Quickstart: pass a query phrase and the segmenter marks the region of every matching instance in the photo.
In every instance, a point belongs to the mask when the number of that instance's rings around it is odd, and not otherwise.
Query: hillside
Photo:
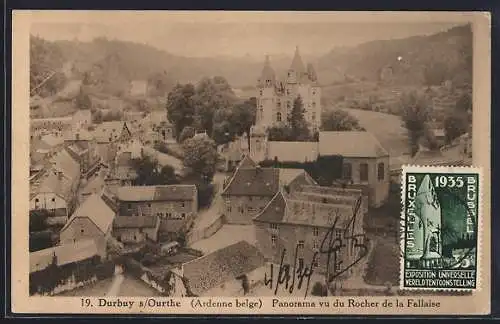
[[[373,41],[350,48],[335,49],[318,59],[317,69],[319,78],[324,85],[344,81],[339,78],[340,71],[349,78],[370,81],[383,81],[394,84],[416,84],[421,85],[427,82],[438,83],[447,79],[462,83],[471,80],[472,36],[472,31],[469,25],[452,28],[447,31],[428,36],[418,36],[402,39]],[[443,74],[443,80],[439,80],[441,76],[433,75],[438,73]]]

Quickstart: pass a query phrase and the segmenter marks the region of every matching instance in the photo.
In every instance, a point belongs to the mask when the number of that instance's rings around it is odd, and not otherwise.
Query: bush
[[[313,286],[311,293],[312,296],[327,296],[328,294],[326,285],[323,284],[319,282],[316,282]]]

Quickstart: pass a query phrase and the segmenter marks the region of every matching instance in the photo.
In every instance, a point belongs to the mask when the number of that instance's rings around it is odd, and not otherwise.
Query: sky
[[[245,56],[261,59],[265,55],[291,55],[297,45],[305,55],[321,55],[336,47],[351,46],[370,41],[433,34],[467,22],[467,17],[456,15],[406,15],[399,13],[380,15],[368,15],[336,13],[330,15],[322,13],[252,13],[187,13],[147,12],[134,14],[121,12],[109,13],[105,16],[98,12],[90,12],[85,15],[73,13],[33,16],[30,32],[48,40],[74,39],[89,41],[96,37],[103,37],[148,44],[177,55],[195,57],[232,56],[240,57]]]

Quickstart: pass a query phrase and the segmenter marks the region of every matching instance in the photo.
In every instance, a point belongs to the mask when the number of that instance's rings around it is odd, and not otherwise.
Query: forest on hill
[[[62,70],[65,64],[71,64],[71,73],[61,74],[44,84],[44,89],[50,93],[61,87],[67,77],[83,79],[83,73],[90,72],[106,83],[113,81],[115,87],[119,88],[133,80],[147,80],[151,83],[160,78],[168,91],[177,83],[196,82],[204,77],[221,76],[227,79],[233,88],[246,88],[254,86],[262,68],[262,62],[240,58],[219,57],[211,58],[194,58],[177,56],[149,45],[102,38],[97,38],[90,42],[68,41],[49,41],[33,36],[30,40],[30,83],[32,90],[54,71]],[[373,41],[349,48],[335,48],[330,52],[314,60],[320,83],[325,86],[361,81],[385,82],[408,85],[440,84],[443,80],[451,80],[457,84],[470,83],[472,64],[472,31],[468,24],[429,36],[418,36],[402,39]],[[280,76],[290,64],[290,59],[280,56],[271,63]]]

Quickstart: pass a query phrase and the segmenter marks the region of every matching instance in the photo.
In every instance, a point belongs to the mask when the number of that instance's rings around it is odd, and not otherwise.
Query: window
[[[52,198],[51,201],[54,202],[55,202],[55,198]]]
[[[227,207],[227,212],[231,212],[231,207],[229,204]]]
[[[184,218],[185,220],[186,215],[187,214],[183,213],[181,215],[183,220]]]
[[[337,273],[341,271],[341,263],[343,262],[336,262],[335,265],[335,272]]]
[[[181,205],[181,207],[185,207],[185,202],[182,202]]]
[[[127,206],[128,209],[131,209],[132,207],[133,206],[129,203]]]
[[[305,244],[304,245],[304,241],[303,240],[299,240],[297,244],[299,249],[303,249]]]
[[[379,163],[378,166],[378,180],[384,180],[385,176],[385,167],[384,163]]]
[[[83,234],[84,233],[84,229],[82,229],[79,231]]]
[[[342,239],[342,230],[340,229],[335,229],[335,238],[338,239]]]
[[[313,234],[314,236],[318,236],[319,234],[319,230],[316,226],[314,229],[313,227]]]
[[[299,269],[303,269],[304,267],[304,260],[303,258],[299,258],[298,261],[298,267]]]
[[[260,90],[260,96],[264,95],[263,94],[263,90]]]
[[[368,181],[368,164],[366,163],[361,163],[360,166],[360,181]]]
[[[343,179],[349,179],[349,181],[352,177],[352,165],[349,163],[344,163],[342,167],[343,177]]]
[[[315,257],[313,264],[313,265],[315,268],[319,267],[319,260],[316,258]]]
[[[312,91],[312,95],[315,95],[316,94],[316,90],[314,88]]]
[[[276,247],[277,240],[277,236],[276,235],[272,235],[271,238],[271,242],[273,247]]]
[[[39,201],[38,197],[37,199],[36,197],[35,202],[38,203]]]
[[[278,224],[272,223],[271,222],[270,227],[272,230],[278,230]]]
[[[278,112],[276,116],[278,116],[276,118],[278,122],[281,122],[282,121],[282,117],[280,112]]]
[[[151,203],[148,203],[148,207],[151,207]]]
[[[313,247],[314,249],[318,249],[319,247],[319,242],[315,240],[314,242],[313,240]]]

